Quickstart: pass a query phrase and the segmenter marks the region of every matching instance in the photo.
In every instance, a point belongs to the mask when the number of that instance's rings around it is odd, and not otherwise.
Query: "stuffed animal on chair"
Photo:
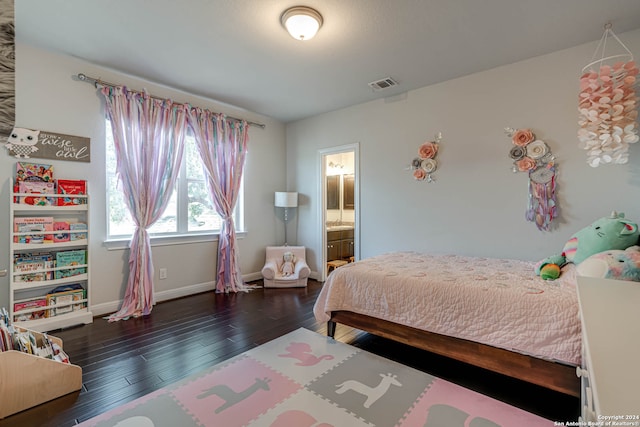
[[[283,255],[283,263],[281,267],[281,272],[283,277],[291,276],[294,272],[294,268],[295,258],[293,253],[291,252],[285,252]]]
[[[623,250],[637,244],[640,234],[638,226],[635,222],[625,219],[623,213],[618,214],[615,210],[609,217],[600,218],[590,225],[575,233],[564,246],[562,254],[549,257],[541,261],[536,267],[536,274],[546,280],[554,280],[559,277],[563,266],[568,263],[573,263],[577,265],[592,255],[609,250]]]

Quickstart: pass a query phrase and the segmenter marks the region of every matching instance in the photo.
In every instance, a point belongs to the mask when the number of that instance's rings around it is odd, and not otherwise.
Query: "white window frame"
[[[177,228],[176,232],[150,233],[151,246],[159,246],[203,242],[217,241],[220,233],[220,229],[201,231],[188,231],[188,184],[195,180],[187,178],[186,164],[187,158],[185,153],[180,166],[179,176],[176,182],[177,200]],[[105,190],[106,206],[106,223],[107,236],[104,243],[107,250],[118,250],[128,248],[132,235],[110,235],[110,217],[109,212],[110,204],[109,181],[116,175],[109,170],[108,166],[105,161],[106,186]],[[246,234],[244,224],[244,175],[234,213],[234,222],[236,230],[236,237],[242,238]],[[110,131],[109,118],[105,119],[105,150],[113,149],[112,137],[109,135]],[[184,143],[195,143],[193,136],[189,135],[190,141]],[[109,158],[108,154],[105,159]]]

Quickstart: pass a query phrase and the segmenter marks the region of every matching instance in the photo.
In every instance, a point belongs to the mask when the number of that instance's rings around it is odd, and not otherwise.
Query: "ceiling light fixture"
[[[281,17],[281,22],[293,38],[303,41],[309,40],[313,38],[323,23],[323,19],[321,14],[312,8],[304,6],[296,6],[285,10]]]

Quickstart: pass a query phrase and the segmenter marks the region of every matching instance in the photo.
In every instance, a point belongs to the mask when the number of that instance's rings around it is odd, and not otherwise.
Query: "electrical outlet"
[[[159,278],[162,279],[166,279],[167,277],[167,268],[160,268],[159,271]]]

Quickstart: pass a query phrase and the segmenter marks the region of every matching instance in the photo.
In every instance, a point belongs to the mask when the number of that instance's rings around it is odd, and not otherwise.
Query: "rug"
[[[189,427],[194,426],[327,427],[397,426],[402,427],[468,427],[553,426],[552,422],[504,403],[422,372],[305,329],[301,328],[197,374],[84,422],[79,426],[114,427]]]

